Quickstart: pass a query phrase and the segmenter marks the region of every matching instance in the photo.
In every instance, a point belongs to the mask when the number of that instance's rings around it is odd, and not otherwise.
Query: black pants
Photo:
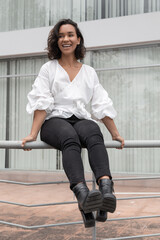
[[[100,177],[105,176],[109,176],[111,179],[111,172],[110,174],[108,155],[104,143],[103,137],[99,127],[95,122],[91,120],[79,119],[73,115],[73,116],[67,119],[55,117],[45,121],[41,129],[41,140],[52,146],[57,149],[61,150],[63,158],[62,158],[64,170],[70,182],[71,190],[78,182],[85,182],[83,163],[81,157],[81,150],[82,146],[87,148],[88,152],[89,162],[97,182]]]

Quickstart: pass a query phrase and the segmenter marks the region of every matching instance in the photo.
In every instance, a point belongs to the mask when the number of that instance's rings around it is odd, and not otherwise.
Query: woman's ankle
[[[108,176],[103,176],[98,179],[98,185],[100,181],[100,180],[105,179],[112,179]]]

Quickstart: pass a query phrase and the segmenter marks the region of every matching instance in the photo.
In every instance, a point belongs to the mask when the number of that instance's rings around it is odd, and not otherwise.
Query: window
[[[24,29],[42,27],[48,26],[52,26],[59,20],[63,18],[70,18],[77,22],[93,20],[105,18],[110,18],[130,15],[135,14],[140,14],[149,12],[160,11],[160,0],[6,0],[0,0],[0,32]]]

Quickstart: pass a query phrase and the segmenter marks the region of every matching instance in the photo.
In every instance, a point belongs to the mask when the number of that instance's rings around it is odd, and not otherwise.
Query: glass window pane
[[[98,0],[100,1],[92,0],[0,0],[0,31],[6,31],[22,29],[35,28],[39,27],[52,26],[58,21],[63,18],[70,18],[77,22],[86,21],[104,18],[110,18],[114,17],[125,16],[135,14],[140,14],[149,12],[160,11],[160,0]]]
[[[159,125],[160,119],[159,103],[160,101],[160,47],[155,45],[156,46],[118,49],[93,51],[87,52],[87,64],[91,64],[97,71],[101,83],[108,92],[118,113],[117,117],[115,119],[116,124],[122,136],[127,140],[154,140],[159,139],[160,133]],[[112,171],[116,172],[151,173],[158,173],[160,169],[159,156],[159,149],[125,149],[125,151],[118,151],[114,149],[108,149],[109,153]],[[111,140],[110,135],[103,124],[99,124],[103,132],[105,140]],[[124,68],[129,67],[129,70]]]

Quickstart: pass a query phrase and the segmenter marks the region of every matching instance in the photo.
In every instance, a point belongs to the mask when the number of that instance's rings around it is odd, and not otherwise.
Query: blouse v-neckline
[[[77,77],[81,71],[83,66],[83,65],[82,63],[81,67],[78,72],[72,80],[70,78],[68,73],[62,66],[57,59],[57,62],[61,69],[64,71],[67,76],[70,83],[72,83]]]

